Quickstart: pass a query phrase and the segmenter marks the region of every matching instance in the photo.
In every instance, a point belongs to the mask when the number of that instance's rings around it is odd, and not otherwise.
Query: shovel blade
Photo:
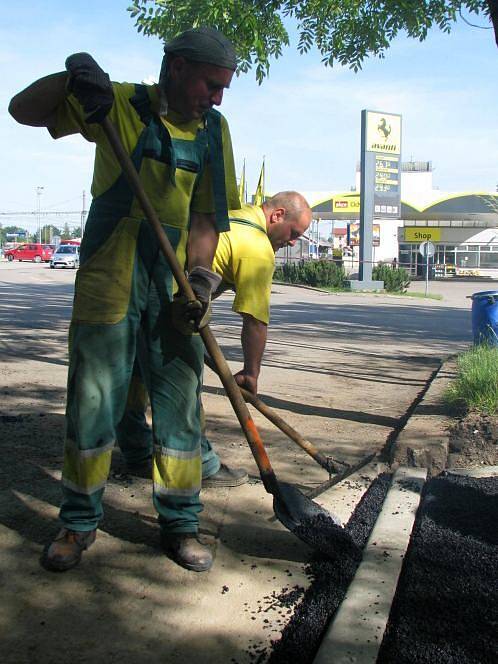
[[[356,559],[361,555],[361,551],[355,543],[348,532],[342,527],[340,519],[326,510],[306,496],[294,486],[288,483],[278,481],[278,495],[274,494],[273,506],[275,514],[279,521],[295,535],[311,547],[329,558],[334,558],[343,553],[347,554]]]

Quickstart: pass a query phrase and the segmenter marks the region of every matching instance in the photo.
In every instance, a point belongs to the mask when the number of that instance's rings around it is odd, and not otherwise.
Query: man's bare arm
[[[243,370],[234,375],[239,387],[243,387],[255,395],[257,392],[257,383],[260,372],[262,359],[266,343],[267,333],[267,325],[249,314],[242,313],[243,323],[242,327],[241,340],[244,359],[244,366]]]
[[[60,72],[40,79],[36,81],[13,97],[9,105],[9,112],[16,121],[22,124],[38,127],[55,127],[55,115],[57,107],[62,103],[66,96],[66,90],[67,72]]]
[[[219,235],[215,225],[215,218],[214,214],[206,214],[193,212],[191,216],[191,221],[188,242],[188,247],[187,251],[188,259],[188,267],[189,271],[194,267],[199,266],[211,270],[215,252],[218,242]]]

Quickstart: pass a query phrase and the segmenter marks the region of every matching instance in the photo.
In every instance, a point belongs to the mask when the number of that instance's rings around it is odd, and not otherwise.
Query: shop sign
[[[428,241],[435,242],[441,241],[441,228],[421,227],[404,227],[404,242],[415,242],[419,243]]]
[[[353,213],[356,217],[359,213],[360,207],[360,195],[344,197],[344,196],[333,197],[332,202],[332,209],[334,213],[340,213],[349,214]]]

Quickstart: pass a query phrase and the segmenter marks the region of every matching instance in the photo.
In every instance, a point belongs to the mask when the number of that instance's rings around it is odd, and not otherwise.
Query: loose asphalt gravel
[[[443,474],[425,485],[423,499],[414,529],[378,659],[378,664],[495,664],[498,660],[498,532],[496,518],[498,507],[498,477],[475,479]]]
[[[474,479],[444,473],[426,484],[378,659],[377,664],[493,664],[497,663],[498,643],[496,628],[498,621],[498,533],[496,526],[498,477]],[[272,664],[309,663],[313,661],[326,629],[343,599],[358,567],[358,557],[343,537],[335,541],[331,539],[329,552],[335,554],[329,559],[317,555],[305,570],[312,581],[308,589],[291,585],[264,597],[257,612],[268,610],[268,606],[279,608],[283,624],[294,607],[294,613],[270,652],[260,644],[253,644],[247,654],[255,664],[266,662]],[[360,550],[365,546],[377,518],[390,485],[391,475],[386,473],[375,480],[353,513],[345,528]]]
[[[320,644],[327,625],[343,599],[359,564],[358,557],[345,538],[341,536],[336,543],[334,558],[315,557],[306,570],[313,582],[306,591],[301,602],[296,608],[292,618],[283,631],[281,639],[273,644],[273,650],[267,661],[273,664],[288,664],[295,661],[304,664],[312,662]],[[364,547],[375,523],[390,485],[391,475],[386,473],[379,476],[372,484],[355,509],[345,528],[359,549]],[[266,654],[261,652],[255,662],[266,662]]]

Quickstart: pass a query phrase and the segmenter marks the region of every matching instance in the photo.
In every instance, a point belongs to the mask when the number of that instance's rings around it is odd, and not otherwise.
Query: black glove
[[[178,330],[184,334],[190,334],[197,332],[208,324],[210,318],[211,308],[211,298],[212,292],[216,290],[221,281],[221,277],[213,271],[203,267],[198,266],[192,269],[188,276],[188,280],[196,297],[195,301],[189,302],[186,296],[182,294],[176,295],[173,300],[172,307],[172,312],[173,324]]]
[[[113,105],[114,97],[112,85],[109,77],[88,53],[77,53],[67,57],[65,65],[68,72],[67,91],[73,94],[82,106],[85,113],[87,123],[99,123],[105,118]]]

